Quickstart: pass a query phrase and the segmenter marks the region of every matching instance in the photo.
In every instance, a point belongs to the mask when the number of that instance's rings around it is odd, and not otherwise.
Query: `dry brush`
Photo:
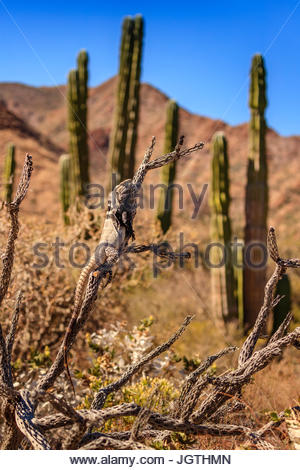
[[[22,292],[18,295],[8,331],[4,332],[0,325],[0,387],[1,413],[4,420],[1,449],[141,449],[150,448],[154,440],[168,440],[174,432],[184,433],[188,436],[240,436],[246,444],[260,448],[272,448],[266,437],[279,423],[274,421],[256,429],[234,423],[235,412],[243,408],[243,387],[250,382],[254,374],[266,367],[289,346],[299,348],[300,327],[286,333],[292,318],[289,314],[263,348],[257,349],[257,341],[261,336],[271,310],[281,300],[274,297],[274,290],[279,279],[287,270],[300,267],[300,259],[284,259],[279,256],[274,228],[269,230],[269,253],[275,264],[275,269],[265,288],[264,301],[253,329],[241,348],[236,367],[218,376],[212,376],[208,370],[213,363],[223,356],[235,351],[236,347],[229,347],[209,357],[187,376],[180,386],[178,399],[174,401],[168,413],[156,412],[150,399],[147,407],[133,403],[123,403],[117,406],[108,406],[108,397],[122,389],[148,364],[170,348],[184,332],[191,321],[191,316],[186,317],[180,328],[165,342],[138,359],[116,380],[96,390],[90,409],[78,409],[64,399],[57,396],[55,387],[57,380],[65,370],[67,355],[91,313],[98,293],[110,282],[112,269],[124,253],[138,253],[149,250],[158,250],[154,245],[144,245],[128,244],[134,237],[133,223],[136,212],[136,199],[147,172],[189,155],[203,147],[202,142],[188,149],[177,146],[175,151],[151,160],[155,140],[153,139],[134,178],[121,183],[112,192],[98,250],[82,272],[76,288],[75,301],[72,317],[52,365],[38,381],[22,388],[14,386],[12,367],[13,346],[22,305]],[[14,250],[19,228],[18,215],[20,205],[26,194],[32,171],[32,158],[27,155],[15,199],[6,205],[10,219],[10,224],[7,242],[2,259],[3,264],[0,276],[0,305],[6,296],[10,282],[14,259]],[[122,417],[136,417],[130,429],[110,432],[105,431],[104,426],[109,419]],[[158,255],[165,257],[178,255],[160,251]],[[45,403],[47,403],[47,413],[43,412]],[[284,414],[279,421],[285,419]]]

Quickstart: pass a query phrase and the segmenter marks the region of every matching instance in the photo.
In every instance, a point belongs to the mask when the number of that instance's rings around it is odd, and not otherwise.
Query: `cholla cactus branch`
[[[129,441],[132,435],[131,431],[124,431],[120,432],[113,432],[109,434],[98,432],[87,433],[82,440],[80,444],[83,446],[89,443],[94,441],[100,437],[108,437],[112,439],[115,439],[119,441]],[[162,441],[168,437],[171,433],[171,431],[166,431],[147,429],[140,432],[138,437],[140,441],[151,439]]]
[[[150,160],[156,143],[156,139],[153,135],[151,143],[146,152],[143,158],[142,162],[135,175],[133,179],[133,183],[140,188],[144,180],[145,176],[147,172],[147,165]]]
[[[117,440],[112,438],[108,436],[101,436],[80,448],[80,450],[99,450],[103,449],[126,450],[150,450],[150,448],[144,445],[137,442],[130,440],[126,442]]]
[[[9,231],[6,248],[2,257],[3,267],[0,276],[0,304],[1,306],[4,296],[5,298],[10,281],[14,258],[15,242],[17,238],[19,230],[18,214],[20,205],[26,195],[33,168],[32,163],[32,157],[27,154],[25,158],[25,161],[22,173],[18,186],[15,198],[12,202],[6,204],[10,218],[11,224]]]
[[[300,267],[300,260],[296,259],[282,259],[279,255],[275,231],[274,227],[270,227],[268,235],[268,248],[271,257],[276,264],[275,269],[265,288],[264,301],[252,331],[244,343],[239,356],[239,363],[240,367],[245,361],[247,361],[252,354],[258,339],[260,336],[266,324],[268,316],[274,305],[274,292],[278,281],[287,268],[293,268]]]
[[[223,356],[229,353],[236,351],[238,349],[235,347],[228,347],[221,351],[216,354],[210,356],[201,363],[197,369],[190,374],[184,382],[178,402],[176,414],[175,413],[176,417],[183,416],[185,412],[187,416],[191,416],[190,415],[196,405],[201,392],[205,387],[208,383],[206,378],[204,378],[199,381],[199,376],[205,372],[214,362]],[[192,391],[197,392],[194,394],[193,400],[190,400]],[[188,409],[185,408],[188,403]]]
[[[109,393],[115,392],[125,385],[131,378],[134,375],[144,366],[151,361],[156,357],[160,355],[167,350],[178,340],[185,330],[191,321],[193,317],[191,316],[187,316],[182,325],[169,339],[169,340],[156,348],[148,354],[140,359],[138,362],[129,367],[129,368],[119,380],[99,390],[92,404],[92,409],[98,409],[102,408]]]
[[[247,384],[255,373],[264,368],[288,346],[299,346],[300,327],[286,335],[286,331],[291,319],[290,314],[266,346],[258,351],[254,351],[256,343],[271,307],[279,301],[280,297],[274,298],[274,287],[282,272],[289,268],[300,266],[300,259],[283,259],[279,257],[274,230],[270,230],[271,257],[276,261],[276,268],[266,287],[264,303],[253,330],[243,345],[238,367],[215,377],[204,373],[213,362],[225,354],[233,352],[236,348],[230,347],[206,359],[197,370],[188,376],[183,386],[179,401],[181,412],[172,413],[172,407],[164,414],[132,403],[103,408],[109,393],[118,391],[136,375],[145,365],[171,347],[180,336],[193,318],[188,316],[181,327],[170,339],[147,354],[130,366],[120,378],[97,392],[91,408],[83,410],[76,409],[66,402],[51,394],[45,393],[64,369],[65,351],[70,349],[78,333],[83,327],[87,317],[93,306],[99,287],[105,288],[106,278],[111,279],[111,270],[123,252],[129,250],[128,246],[129,240],[134,237],[132,224],[136,210],[136,194],[137,182],[125,181],[115,189],[116,204],[109,206],[107,217],[102,234],[102,240],[106,243],[101,250],[97,261],[95,257],[79,283],[76,309],[53,364],[48,371],[38,382],[34,389],[30,391],[26,388],[16,392],[10,384],[11,376],[8,371],[19,312],[15,311],[9,332],[5,339],[0,327],[1,376],[0,385],[0,395],[3,400],[7,424],[2,448],[18,448],[49,449],[53,448],[108,449],[145,449],[145,439],[164,439],[173,432],[183,432],[190,435],[231,436],[240,436],[259,448],[271,448],[271,444],[261,439],[271,427],[259,428],[257,432],[245,426],[219,423],[242,406],[242,386]],[[107,420],[124,416],[139,417],[133,428],[124,432],[92,432],[94,428],[102,427]],[[44,400],[61,412],[40,418],[38,404]],[[18,192],[16,200],[20,202],[28,188],[26,176],[21,186],[26,189]],[[11,256],[10,277],[13,259],[14,240],[7,252]],[[59,428],[60,442],[53,436],[50,431]],[[18,213],[18,203],[17,209],[11,206],[12,213]],[[144,252],[146,245],[139,249]],[[17,303],[16,311],[21,306]],[[176,157],[184,152],[179,151]]]
[[[125,253],[132,253],[136,254],[150,251],[151,252],[155,254],[157,256],[165,259],[174,260],[178,258],[182,258],[189,259],[191,256],[189,252],[178,253],[174,252],[167,251],[163,248],[167,248],[162,244],[158,244],[140,245],[131,244],[126,248]]]
[[[11,376],[10,371],[10,365],[8,359],[8,354],[5,340],[4,338],[2,328],[0,324],[0,369],[1,367],[0,374],[0,379],[2,383],[10,387],[12,386],[12,385],[10,377]]]
[[[22,295],[23,297],[22,291],[18,291],[16,302],[13,314],[9,331],[6,337],[6,346],[9,364],[10,364],[12,352],[13,347],[16,334],[17,327],[21,309],[22,307]]]
[[[246,406],[246,404],[241,401],[238,400],[238,398],[227,403],[222,406],[211,416],[210,417],[210,421],[213,422],[218,422],[227,416],[232,416],[235,412],[243,410]]]
[[[24,390],[20,394],[20,395],[16,405],[15,416],[17,425],[20,430],[23,434],[29,441],[35,450],[47,450],[51,449],[50,444],[46,438],[39,429],[33,422],[35,406],[28,391]]]
[[[96,298],[99,286],[103,276],[103,267],[106,275],[118,261],[122,253],[126,250],[130,238],[134,238],[133,223],[136,214],[137,204],[136,199],[141,185],[146,173],[150,169],[157,168],[203,148],[203,143],[197,144],[192,148],[179,151],[184,139],[180,140],[180,145],[175,151],[158,158],[152,162],[149,161],[155,142],[154,138],[133,180],[126,180],[115,187],[110,197],[107,214],[101,236],[97,255],[92,256],[90,262],[82,271],[76,289],[74,311],[65,336],[54,363],[48,373],[41,380],[38,385],[38,391],[46,391],[61,373],[65,366],[70,382],[72,383],[67,364],[67,354],[73,343],[79,331],[83,326]]]
[[[269,344],[277,340],[286,335],[287,332],[290,324],[293,318],[293,317],[291,313],[288,313],[287,315],[277,330],[270,339],[269,342]]]
[[[18,397],[19,396],[17,392],[16,392],[10,387],[0,381],[0,397],[3,398],[10,400],[11,400],[14,402],[16,402]]]
[[[174,151],[164,155],[162,157],[158,157],[152,161],[149,161],[146,165],[146,169],[147,171],[162,167],[163,166],[173,161],[176,161],[182,158],[187,156],[196,151],[203,149],[205,143],[201,142],[194,145],[194,146],[187,149],[181,150],[175,149]],[[183,142],[182,140],[180,146],[184,143]]]

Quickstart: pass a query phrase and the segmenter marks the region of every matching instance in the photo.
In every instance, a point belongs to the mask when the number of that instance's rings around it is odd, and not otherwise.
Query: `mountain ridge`
[[[13,113],[15,119],[21,119],[27,129],[32,130],[21,136],[8,121],[0,130],[0,149],[3,156],[8,142],[15,142],[18,171],[20,171],[25,153],[29,151],[33,156],[36,171],[34,175],[30,192],[24,206],[25,211],[42,216],[50,220],[55,219],[60,208],[58,196],[59,190],[58,161],[60,154],[68,151],[67,110],[65,98],[65,85],[54,87],[33,87],[29,85],[16,83],[0,83],[0,101],[8,113]],[[248,123],[231,126],[225,122],[196,114],[180,107],[179,116],[180,126],[179,133],[185,135],[185,145],[188,146],[203,140],[206,144],[202,151],[183,162],[178,162],[177,182],[184,185],[189,182],[199,188],[205,183],[210,183],[210,141],[214,132],[223,130],[227,138],[230,163],[231,193],[232,197],[231,212],[233,221],[239,231],[243,225],[244,199],[244,190],[246,182],[248,144]],[[267,129],[267,153],[269,165],[270,203],[270,221],[275,224],[288,225],[291,237],[296,236],[300,227],[295,208],[300,206],[300,142],[300,136],[281,137],[274,129]],[[107,155],[109,143],[109,137],[113,121],[115,98],[116,76],[89,90],[88,108],[89,112],[88,122],[91,176],[92,182],[103,182],[106,176]],[[140,161],[154,134],[157,141],[155,154],[163,151],[165,110],[168,96],[148,83],[142,83],[140,95],[140,115],[136,153],[136,165]],[[208,200],[207,196],[197,223],[205,225],[205,217],[209,215]],[[159,172],[152,171],[147,178],[147,182],[159,183]],[[178,224],[182,222],[184,215],[181,210]],[[188,211],[191,201],[185,198]]]

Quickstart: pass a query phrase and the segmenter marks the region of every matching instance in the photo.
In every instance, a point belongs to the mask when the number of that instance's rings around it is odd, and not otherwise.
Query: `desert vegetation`
[[[97,134],[88,131],[94,96],[88,86],[90,56],[84,49],[78,53],[76,69],[70,71],[66,91],[66,114],[67,146],[54,144],[15,117],[13,122],[18,131],[38,140],[44,154],[38,158],[27,153],[22,171],[15,157],[21,147],[11,142],[5,151],[1,217],[0,330],[0,436],[2,449],[178,449],[201,448],[252,449],[291,449],[299,447],[299,361],[300,335],[298,312],[293,318],[291,311],[297,303],[298,269],[297,244],[286,244],[288,228],[279,226],[279,249],[274,228],[267,228],[272,192],[266,140],[267,128],[264,114],[267,103],[265,62],[259,53],[253,57],[250,74],[250,121],[247,136],[249,147],[247,160],[234,163],[226,129],[215,125],[209,129],[211,142],[190,143],[191,135],[181,136],[182,128],[189,134],[189,120],[173,98],[164,100],[163,117],[163,153],[155,158],[156,142],[154,136],[142,159],[138,158],[143,120],[140,79],[143,47],[144,19],[139,15],[123,21],[118,76],[115,85],[114,110],[106,150],[101,187],[106,189],[105,205],[92,205],[100,195],[95,191],[93,151],[103,157]],[[47,220],[47,204],[52,205],[42,189],[34,204],[44,204],[44,212],[37,215],[23,208],[35,192],[31,190],[43,169],[43,161],[54,165],[57,173],[51,188],[59,201],[54,220]],[[186,198],[182,212],[174,210],[176,195],[187,166],[193,164],[192,181],[202,175],[203,160],[208,161],[208,183],[197,197],[190,182],[188,186],[196,215],[188,218]],[[237,165],[246,167],[245,185],[239,184],[244,209],[235,211],[237,199],[232,190]],[[144,209],[148,181],[157,183],[159,190],[154,213]],[[12,116],[0,102],[0,124]],[[210,203],[198,217],[208,184]],[[266,258],[260,269],[253,269],[251,262],[258,265],[265,254]],[[260,248],[249,256],[249,247],[253,243]],[[210,254],[211,244],[222,249]],[[246,224],[237,223],[237,211]],[[236,252],[231,243],[238,241]]]
[[[143,368],[167,351],[179,338],[192,320],[190,316],[186,317],[180,328],[165,342],[145,354],[141,354],[126,367],[117,367],[118,372],[110,371],[116,358],[112,355],[113,334],[106,345],[102,345],[105,335],[89,339],[90,347],[99,354],[90,373],[91,390],[95,393],[85,396],[81,406],[74,406],[63,395],[56,396],[55,383],[67,366],[65,354],[70,350],[78,333],[84,326],[94,304],[99,289],[104,289],[111,280],[112,269],[122,255],[127,252],[136,253],[158,249],[153,245],[128,244],[133,235],[132,225],[136,212],[136,198],[147,172],[184,157],[202,148],[203,144],[197,144],[192,148],[182,150],[179,144],[173,152],[151,160],[154,138],[134,178],[114,187],[115,207],[109,206],[101,236],[102,244],[99,263],[93,256],[88,266],[83,269],[76,289],[73,314],[56,356],[52,364],[47,350],[33,359],[33,364],[45,366],[46,371],[33,380],[23,375],[23,387],[14,388],[12,361],[13,346],[20,314],[22,310],[22,291],[18,294],[7,333],[1,328],[1,389],[3,423],[2,428],[2,449],[20,448],[47,449],[62,448],[101,449],[105,448],[130,449],[168,446],[175,440],[182,446],[195,436],[239,436],[244,447],[275,448],[265,438],[287,418],[291,419],[296,412],[297,407],[285,410],[259,429],[230,422],[233,417],[245,407],[242,391],[254,374],[268,366],[273,360],[281,356],[286,347],[299,348],[299,329],[286,333],[292,318],[289,313],[264,347],[254,351],[272,308],[281,300],[273,294],[278,281],[287,270],[300,267],[300,259],[282,259],[279,254],[274,229],[269,229],[268,242],[270,255],[275,264],[275,269],[266,286],[264,300],[253,329],[240,348],[237,364],[233,370],[227,370],[220,374],[212,373],[211,366],[220,358],[235,351],[236,347],[230,347],[210,356],[200,363],[175,386],[169,379],[145,377],[132,384]],[[11,277],[19,228],[18,212],[29,186],[32,170],[32,157],[27,155],[15,198],[7,206],[10,224],[6,247],[2,258],[3,264],[1,275],[1,303],[7,293]],[[125,212],[131,215],[131,227],[121,223],[115,214]],[[160,257],[176,257],[176,253],[160,251]],[[125,421],[120,426],[114,423],[121,418]],[[85,378],[83,372],[77,372],[81,381]],[[158,368],[164,369],[166,365],[160,364]],[[149,326],[145,321],[144,330]],[[129,401],[136,395],[137,400]]]

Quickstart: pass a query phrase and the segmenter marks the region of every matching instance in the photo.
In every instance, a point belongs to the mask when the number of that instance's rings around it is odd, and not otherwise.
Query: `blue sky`
[[[268,124],[283,135],[300,134],[300,0],[277,0],[179,1],[104,1],[99,0],[71,1],[67,0],[37,1],[0,0],[1,54],[0,81],[22,82],[33,85],[53,85],[65,83],[68,70],[74,66],[77,53],[82,48],[86,48],[90,55],[90,85],[94,86],[108,79],[117,72],[121,23],[124,15],[142,13],[145,19],[145,37],[142,80],[159,88],[190,111],[215,118],[220,118],[234,125],[248,120],[249,114],[247,105],[248,83],[248,73],[252,55],[257,52],[264,53],[268,75],[268,105],[267,116]]]

